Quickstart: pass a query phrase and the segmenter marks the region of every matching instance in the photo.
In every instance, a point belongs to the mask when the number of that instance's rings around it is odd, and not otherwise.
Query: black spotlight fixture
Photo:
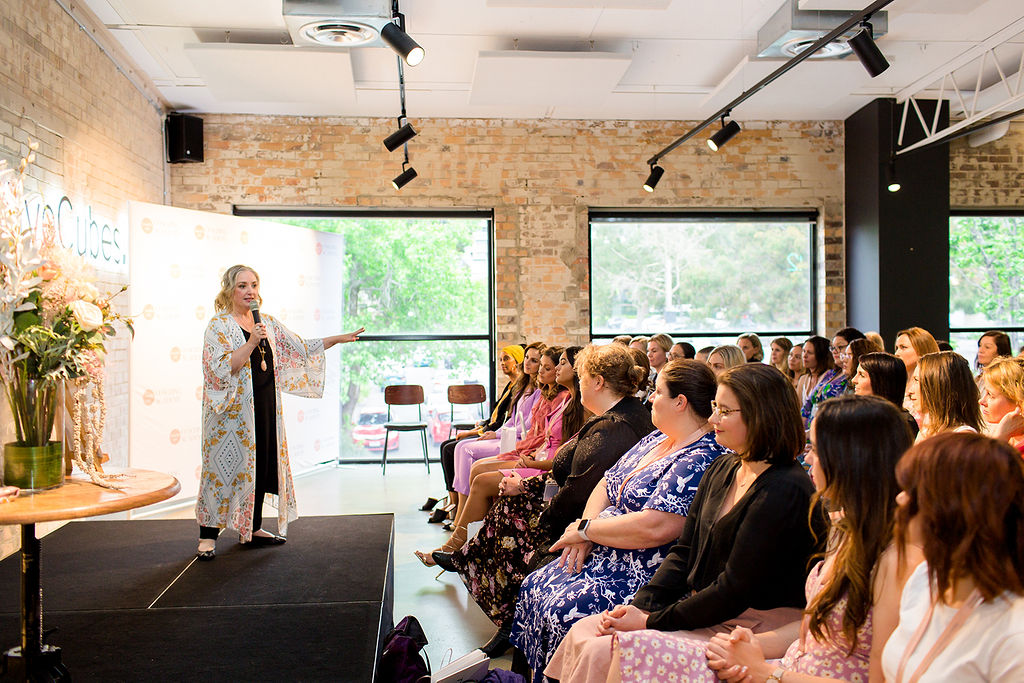
[[[891,193],[899,192],[902,187],[896,172],[896,167],[895,160],[893,157],[888,163],[886,169],[886,188]]]
[[[395,190],[400,190],[418,175],[415,169],[409,165],[409,161],[407,159],[403,164],[403,171],[391,181]]]
[[[410,66],[415,66],[422,62],[425,55],[423,48],[411,37],[404,31],[404,15],[399,14],[395,16],[400,20],[400,25],[393,22],[386,24],[380,32],[381,39]]]
[[[722,127],[708,139],[707,144],[711,150],[717,152],[734,137],[741,131],[741,126],[734,120],[730,120],[727,124],[725,120],[728,113],[723,115],[721,121]]]
[[[404,116],[398,119],[400,125],[399,129],[386,137],[383,141],[384,145],[389,152],[393,152],[418,134],[407,121],[403,125]]]
[[[864,20],[860,26],[861,30],[848,40],[849,47],[856,55],[866,70],[873,79],[888,69],[890,65],[874,41],[872,24]]]
[[[650,174],[644,183],[643,188],[646,192],[653,193],[657,185],[664,173],[664,169],[659,165],[652,163],[650,167]]]

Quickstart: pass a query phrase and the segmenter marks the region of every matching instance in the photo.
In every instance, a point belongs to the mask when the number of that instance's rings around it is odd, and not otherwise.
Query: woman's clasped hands
[[[765,680],[773,668],[766,660],[757,637],[750,629],[743,627],[736,627],[732,632],[713,635],[707,646],[706,651],[709,667],[716,672],[719,679],[732,683],[754,683]]]
[[[617,632],[624,632],[642,630],[647,628],[647,619],[650,613],[631,605],[618,605],[609,610],[602,611],[599,623],[599,631],[601,635],[611,635]]]

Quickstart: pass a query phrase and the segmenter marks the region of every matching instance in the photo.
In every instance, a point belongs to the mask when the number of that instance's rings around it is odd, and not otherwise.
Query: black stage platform
[[[63,661],[74,681],[372,681],[379,644],[393,623],[393,515],[383,514],[300,518],[289,526],[288,544],[248,549],[238,544],[236,534],[228,532],[219,540],[214,562],[193,562],[198,529],[192,520],[71,522],[42,539],[43,628],[58,629],[47,641],[63,649]],[[20,553],[0,561],[0,650],[19,644]]]

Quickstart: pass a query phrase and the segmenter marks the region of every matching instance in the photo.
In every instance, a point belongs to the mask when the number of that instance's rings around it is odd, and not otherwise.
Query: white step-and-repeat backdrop
[[[170,473],[182,483],[179,498],[196,496],[201,462],[202,341],[224,270],[241,262],[259,272],[263,310],[303,337],[319,337],[339,333],[342,284],[341,277],[344,242],[342,236],[264,221],[135,202],[130,202],[130,309],[135,318],[135,337],[131,345],[130,466]],[[283,407],[293,474],[297,474],[338,456],[340,423],[338,355],[343,345],[327,351],[327,373],[324,397],[318,400],[284,396]]]

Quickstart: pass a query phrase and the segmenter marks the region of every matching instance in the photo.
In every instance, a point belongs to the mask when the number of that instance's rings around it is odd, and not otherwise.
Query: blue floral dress
[[[636,592],[649,581],[673,544],[674,540],[662,546],[643,549],[621,549],[595,544],[581,572],[573,575],[553,561],[531,573],[523,582],[517,602],[511,640],[525,655],[538,681],[543,680],[542,672],[551,656],[573,623],[582,618],[620,604],[628,604]],[[726,452],[710,433],[666,457],[653,461],[630,478],[642,458],[666,438],[660,431],[655,431],[643,439],[606,472],[607,496],[612,503],[598,517],[610,517],[651,509],[685,516],[704,472],[718,456]]]
[[[801,414],[806,420],[807,427],[809,428],[820,404],[826,400],[843,394],[849,386],[849,377],[839,368],[834,368],[826,373],[812,390],[802,408]]]

